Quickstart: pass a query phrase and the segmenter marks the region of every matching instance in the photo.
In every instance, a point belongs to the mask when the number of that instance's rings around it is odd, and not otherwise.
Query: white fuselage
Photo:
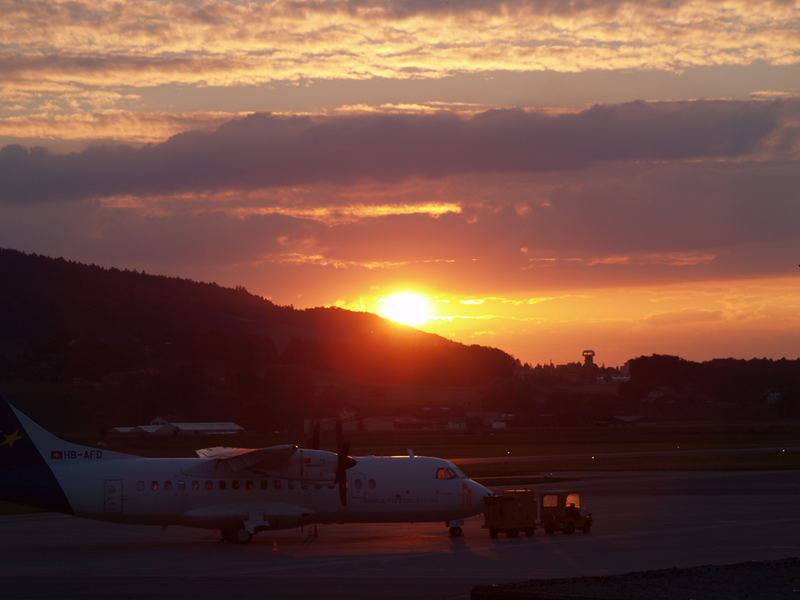
[[[358,457],[356,466],[347,471],[347,505],[342,507],[337,484],[303,479],[296,468],[276,470],[268,473],[211,471],[212,458],[147,458],[133,457],[115,460],[85,461],[51,466],[76,515],[96,519],[132,523],[223,528],[250,521],[253,529],[277,529],[313,523],[454,521],[482,512],[482,497],[490,493],[484,487],[465,477],[447,460],[427,457],[368,457]],[[298,460],[307,460],[307,456],[321,451],[297,450]],[[443,469],[446,476],[436,479]]]
[[[213,448],[198,450],[199,458],[147,458],[73,444],[57,438],[0,398],[0,424],[4,433],[0,463],[5,466],[0,476],[0,498],[95,519],[127,523],[170,525],[177,524],[240,533],[236,541],[247,541],[252,533],[316,523],[445,521],[454,524],[483,510],[483,498],[491,492],[468,478],[452,463],[443,459],[427,457],[346,457],[346,448],[340,453],[283,445],[257,449]]]

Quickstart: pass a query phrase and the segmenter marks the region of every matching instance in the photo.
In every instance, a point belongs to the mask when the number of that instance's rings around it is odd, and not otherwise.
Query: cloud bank
[[[177,135],[162,143],[138,148],[126,146],[92,147],[80,153],[52,154],[43,149],[10,145],[0,150],[0,177],[4,183],[4,203],[72,201],[123,195],[158,195],[234,189],[245,190],[322,183],[351,184],[362,181],[396,182],[412,177],[435,179],[454,175],[519,173],[582,169],[599,162],[641,160],[731,159],[759,152],[790,152],[797,143],[800,100],[790,100],[735,102],[714,101],[647,103],[640,102],[592,108],[579,113],[554,115],[518,110],[492,110],[469,118],[450,114],[419,115],[359,115],[321,118],[289,117],[255,114],[228,122],[213,131],[192,131]]]

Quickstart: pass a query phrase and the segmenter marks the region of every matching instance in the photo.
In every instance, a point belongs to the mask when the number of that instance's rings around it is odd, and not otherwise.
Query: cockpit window
[[[467,477],[465,473],[459,468],[453,464],[452,468],[455,473],[456,477],[462,479],[466,479]]]
[[[449,467],[445,468],[441,468],[437,469],[436,474],[436,478],[440,480],[461,479],[466,477],[464,473],[454,465],[450,465]]]

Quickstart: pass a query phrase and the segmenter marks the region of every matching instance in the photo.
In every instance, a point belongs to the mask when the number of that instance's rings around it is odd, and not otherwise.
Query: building
[[[113,427],[108,430],[108,434],[113,437],[152,437],[189,436],[236,435],[246,432],[244,428],[234,422],[170,422],[158,416],[148,425]]]

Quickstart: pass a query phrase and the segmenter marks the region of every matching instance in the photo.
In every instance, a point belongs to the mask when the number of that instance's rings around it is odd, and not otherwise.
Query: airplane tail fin
[[[45,458],[47,451],[53,456],[66,445],[72,446],[50,433],[13,407],[0,394],[0,499],[71,514],[72,509],[61,486],[57,480],[49,463]]]

